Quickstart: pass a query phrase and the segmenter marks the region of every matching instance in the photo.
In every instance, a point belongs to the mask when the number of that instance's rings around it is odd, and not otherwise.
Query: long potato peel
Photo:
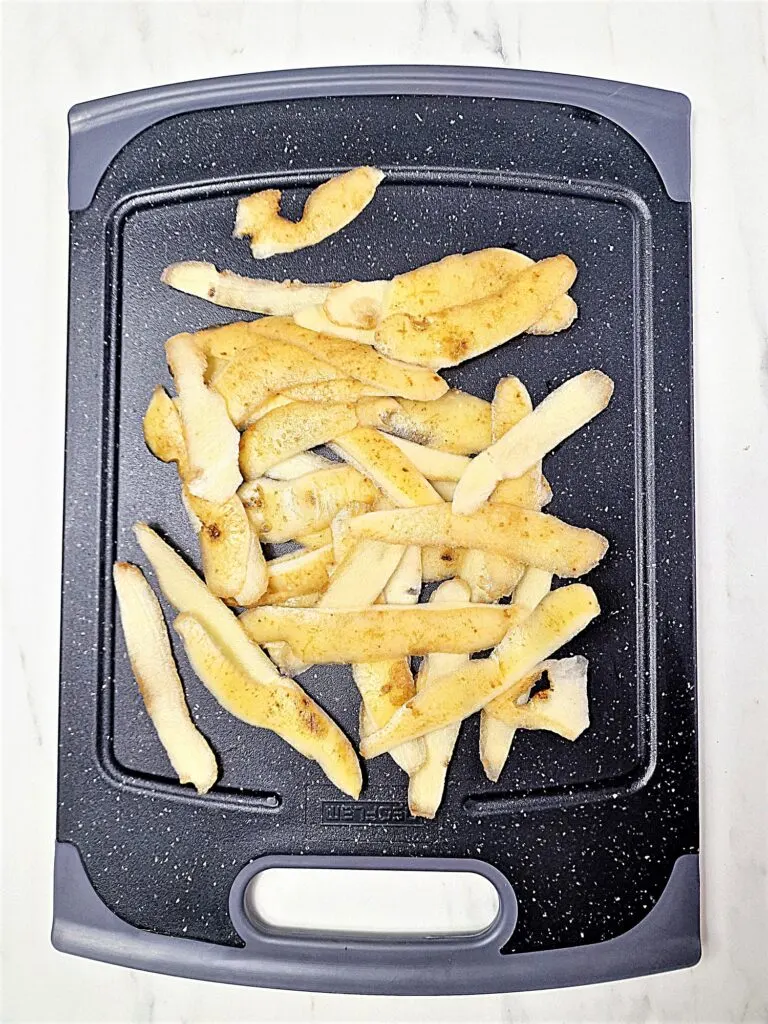
[[[263,604],[283,604],[289,599],[309,594],[322,592],[328,583],[328,570],[333,564],[334,558],[332,545],[327,545],[314,550],[298,550],[266,562],[267,578],[267,588],[259,602]]]
[[[135,531],[139,544],[152,565],[163,593],[180,615],[198,624],[205,636],[209,637],[217,653],[237,670],[237,678],[247,680],[250,687],[258,687],[266,694],[285,694],[296,715],[296,748],[303,752],[302,730],[316,719],[307,719],[309,711],[329,725],[322,735],[328,738],[328,751],[346,750],[345,770],[341,780],[351,787],[344,792],[354,792],[353,773],[349,766],[355,754],[343,733],[297,684],[282,677],[264,652],[245,633],[238,618],[220,600],[213,596],[194,571],[146,524],[136,524]],[[335,773],[333,757],[331,753],[320,765]]]
[[[153,568],[162,592],[178,613],[188,613],[201,621],[223,651],[240,665],[256,681],[267,684],[279,679],[279,675],[267,656],[245,633],[236,615],[219,599],[214,596],[197,574],[159,535],[146,524],[138,522],[133,528],[138,542]]]
[[[285,459],[268,469],[264,475],[274,480],[294,480],[301,476],[323,469],[328,469],[334,466],[333,462],[313,452],[305,451]]]
[[[213,264],[195,261],[176,262],[165,268],[160,281],[174,289],[205,300],[219,306],[257,313],[273,315],[292,315],[303,308],[324,302],[333,288],[331,284],[315,284],[292,280],[275,281],[245,277],[226,270],[219,272]]]
[[[284,397],[293,400],[319,402],[354,402],[375,396],[380,396],[380,390],[353,378],[338,377],[334,379],[303,384],[299,384],[286,389],[281,393]]]
[[[346,326],[337,324],[329,318],[322,305],[305,307],[294,314],[295,321],[301,326],[314,331],[348,339],[362,344],[373,345],[375,338],[375,331],[353,326]]]
[[[409,808],[412,815],[434,818],[442,801],[447,772],[459,732],[461,723],[457,722],[423,736],[425,751],[424,764],[410,777],[408,793]],[[424,658],[416,681],[417,691],[422,691],[433,685],[438,685],[441,678],[465,666],[469,660],[466,654],[456,654],[431,653]],[[461,580],[451,580],[443,583],[433,593],[429,601],[436,604],[468,600],[470,588]]]
[[[284,679],[265,685],[256,681],[236,662],[227,656],[201,622],[193,615],[183,612],[173,624],[182,639],[193,670],[213,696],[227,711],[248,724],[268,729],[279,736],[305,757],[318,763],[327,776],[342,792],[357,799],[362,785],[362,776],[359,761],[351,744],[331,718],[292,680]]]
[[[513,606],[460,604],[439,606],[418,604],[410,607],[383,605],[350,609],[322,608],[300,609],[264,606],[251,609],[242,614],[240,622],[247,633],[257,644],[278,640],[286,642],[302,661],[320,663],[347,663],[388,660],[438,650],[447,653],[469,653],[492,648],[520,618],[520,611]]]
[[[154,390],[143,420],[143,431],[146,444],[154,456],[164,463],[175,462],[182,481],[189,475],[185,443],[180,415],[177,406],[162,386],[158,386]]]
[[[407,656],[394,660],[352,664],[353,677],[360,693],[366,714],[361,714],[361,735],[366,731],[374,731],[385,724],[397,708],[414,694],[415,688],[412,671]],[[413,605],[418,603],[421,589],[422,574],[420,548],[406,548],[378,601],[394,605]],[[420,739],[397,746],[390,754],[397,764],[410,776],[423,764],[425,757],[425,747]],[[393,551],[401,550],[391,545]]]
[[[249,521],[250,542],[247,555],[245,576],[242,587],[234,594],[233,603],[243,607],[249,607],[258,603],[259,599],[267,587],[267,576],[266,561],[259,537]]]
[[[301,546],[306,549],[313,550],[332,544],[333,538],[330,527],[326,527],[310,533],[303,533],[296,539]]]
[[[373,603],[383,591],[402,558],[403,549],[396,546],[374,541],[364,541],[353,546],[334,570],[325,592],[319,602],[319,606],[325,608],[364,607]]]
[[[439,546],[450,548],[477,548],[509,556],[524,564],[539,567],[562,577],[576,578],[593,569],[606,554],[608,541],[595,531],[569,525],[553,516],[512,506],[488,504],[469,515],[456,515],[446,503],[438,505],[366,513],[350,521],[349,530],[352,536],[402,545]]]
[[[475,549],[464,552],[461,560],[460,575],[470,586],[471,600],[479,602],[495,601],[512,593],[524,571],[524,566],[514,559],[494,553]],[[495,390],[491,409],[492,423],[492,433],[494,441],[533,410],[530,396],[524,385],[515,376],[499,380]],[[524,508],[539,509],[541,494],[539,485],[541,473],[524,476],[512,484],[515,492],[511,495],[499,494],[499,488],[493,493],[497,500],[502,501],[507,497],[511,497],[509,504],[519,505]]]
[[[505,721],[488,713],[487,706],[480,711],[479,752],[480,760],[487,778],[493,782],[497,782],[508,759],[517,726],[510,725]],[[541,680],[542,670],[537,668],[526,677],[525,685],[528,692]],[[510,702],[516,704],[526,698],[524,693],[522,696],[516,695],[514,700]],[[508,694],[504,694],[499,700],[505,700]]]
[[[239,435],[228,415],[224,399],[205,384],[206,357],[198,347],[193,335],[177,335],[166,342],[166,355],[177,389],[188,467],[185,481],[191,493],[212,502],[224,502],[233,496],[242,479],[238,467]]]
[[[502,286],[500,290],[462,305],[457,305],[422,316],[413,316],[407,313],[396,313],[383,319],[376,328],[376,347],[390,357],[437,369],[457,365],[468,359],[484,353],[523,333],[540,319],[555,302],[568,291],[576,277],[576,266],[568,256],[562,254],[541,261],[523,270]]]
[[[376,280],[367,282],[349,281],[330,291],[324,301],[324,310],[328,318],[337,326],[345,326],[367,330],[372,330],[378,322],[390,283],[387,281]]]
[[[248,518],[240,498],[236,495],[223,503],[210,503],[189,493],[188,500],[191,508],[200,522],[199,538],[203,571],[207,586],[216,597],[233,599],[245,588],[251,546],[253,542],[252,533]],[[257,599],[267,586],[266,568],[262,556],[261,585],[253,600]],[[250,585],[251,593],[258,584],[252,579]],[[254,541],[258,546],[258,537]]]
[[[523,270],[533,265],[532,259],[517,251],[500,248],[488,248],[465,254],[456,254],[397,276],[383,293],[378,320],[400,313],[419,318],[460,305],[471,303],[498,292]],[[570,296],[561,295],[541,318],[529,328],[529,333],[552,334],[569,327],[576,315],[576,307]]]
[[[384,434],[388,442],[398,448],[415,468],[432,483],[436,481],[458,481],[469,463],[468,457],[447,452],[410,441],[393,434]]]
[[[353,679],[360,693],[371,731],[376,731],[387,723],[398,708],[415,694],[415,685],[408,659],[404,657],[396,659],[352,664]],[[390,754],[401,769],[411,777],[423,764],[425,759],[425,748],[421,739],[407,742],[392,749]]]
[[[481,710],[479,747],[480,759],[487,777],[492,781],[497,781],[507,760],[515,732],[516,726],[510,726],[494,712],[502,712],[501,717],[508,706],[517,705],[518,697],[506,692]],[[552,574],[540,569],[529,567],[525,572],[515,590],[514,600],[517,605],[529,611],[533,610],[550,591],[552,582]],[[539,665],[529,676],[530,689],[540,678],[543,670]]]
[[[115,563],[113,575],[128,656],[149,717],[181,783],[192,783],[200,794],[205,793],[213,786],[218,776],[216,758],[208,742],[195,725],[188,710],[182,685],[174,660],[163,615],[158,601],[139,568],[127,563]]]
[[[599,370],[589,370],[571,378],[548,395],[531,413],[520,420],[468,465],[454,492],[453,507],[458,514],[468,514],[481,506],[501,480],[512,478],[518,478],[540,462],[545,455],[607,407],[614,390],[613,380]]]
[[[191,493],[185,483],[188,472],[188,462],[180,415],[176,404],[162,388],[155,388],[144,419],[144,436],[149,449],[164,462],[175,461],[182,483],[182,500],[198,537],[206,582],[215,595],[243,606],[254,605],[267,586],[265,561],[258,537],[251,528],[241,501],[236,495],[221,503],[210,502]]]
[[[223,340],[218,343],[220,347],[241,343],[238,339],[255,340],[253,344],[244,344],[212,379],[212,386],[223,398],[232,421],[240,429],[264,415],[263,404],[278,393],[295,386],[317,384],[333,381],[343,375],[337,368],[299,347],[285,342],[278,338],[268,338],[252,333],[233,334],[229,340]]]
[[[385,587],[383,593],[384,602],[389,605],[416,605],[419,601],[423,576],[421,550],[418,546],[411,546],[404,549],[397,565]]]
[[[479,710],[496,697],[508,691],[521,695],[525,690],[527,676],[538,665],[585,628],[600,611],[593,589],[583,584],[571,584],[552,592],[526,617],[510,630],[489,658],[470,661],[465,667],[442,678],[440,684],[420,691],[395,713],[385,727],[362,740],[360,753],[366,758],[378,756],[399,744],[460,721]]]

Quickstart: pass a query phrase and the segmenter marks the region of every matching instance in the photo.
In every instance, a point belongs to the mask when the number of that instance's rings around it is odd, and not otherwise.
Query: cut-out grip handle
[[[230,891],[229,910],[234,926],[250,951],[259,956],[275,957],[287,961],[298,959],[303,963],[335,961],[342,950],[346,966],[374,961],[381,967],[400,971],[418,961],[422,970],[434,969],[448,960],[456,967],[460,962],[474,963],[492,953],[497,954],[514,930],[517,919],[517,901],[512,886],[498,870],[481,861],[444,858],[331,857],[286,855],[261,858],[248,864],[237,876]],[[467,933],[445,932],[438,934],[404,934],[399,928],[390,933],[349,931],[333,929],[308,931],[272,927],[264,921],[255,921],[249,891],[262,872],[280,869],[371,872],[372,877],[381,872],[435,872],[454,875],[471,874],[487,880],[494,888],[498,897],[498,909],[494,919],[482,930]]]
[[[451,870],[441,871],[421,871],[417,865],[398,871],[352,868],[321,868],[305,865],[299,856],[297,866],[274,867],[259,871],[248,884],[245,891],[246,913],[256,928],[270,932],[291,932],[303,935],[329,933],[339,936],[396,936],[399,941],[411,941],[415,938],[479,934],[494,924],[499,912],[499,893],[488,877],[472,872]]]

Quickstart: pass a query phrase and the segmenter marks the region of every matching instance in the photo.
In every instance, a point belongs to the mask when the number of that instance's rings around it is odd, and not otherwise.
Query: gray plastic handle
[[[133,968],[192,978],[284,989],[372,994],[445,995],[521,991],[591,983],[650,974],[694,965],[700,957],[698,856],[689,853],[677,859],[664,893],[647,916],[627,933],[602,943],[539,952],[502,955],[500,949],[514,928],[518,908],[511,886],[497,870],[486,864],[470,860],[320,857],[271,857],[252,862],[236,877],[230,895],[230,915],[245,944],[240,948],[164,936],[136,929],[113,914],[94,893],[75,845],[56,844],[53,946],[62,951]],[[258,871],[271,867],[301,865],[306,867],[473,871],[489,879],[499,892],[500,912],[490,927],[477,935],[401,940],[336,936],[294,936],[257,930],[248,918],[244,904],[246,886]]]
[[[249,863],[237,876],[230,891],[229,912],[234,925],[251,953],[261,957],[276,951],[282,959],[306,958],[307,949],[321,950],[338,943],[347,949],[355,947],[362,951],[375,946],[379,956],[385,951],[397,960],[405,942],[409,955],[419,946],[430,959],[450,953],[452,957],[468,962],[484,956],[489,950],[498,951],[510,937],[517,921],[518,907],[514,890],[502,873],[487,863],[471,859],[383,857],[379,858],[340,856],[283,855],[263,857]],[[249,885],[258,874],[271,868],[290,868],[353,869],[384,871],[433,871],[473,873],[487,878],[496,889],[499,897],[499,909],[493,922],[484,930],[475,934],[424,938],[409,936],[405,939],[341,936],[336,933],[304,933],[294,937],[285,932],[255,925],[246,911],[246,895]]]
[[[69,200],[71,211],[87,208],[104,172],[123,146],[141,131],[167,117],[195,110],[273,100],[288,100],[319,96],[418,94],[489,97],[540,101],[580,107],[614,120],[644,148],[656,166],[671,199],[683,202],[690,201],[690,100],[680,93],[613,81],[550,73],[500,69],[396,65],[313,69],[251,74],[170,85],[95,100],[73,106],[69,114],[70,141]]]

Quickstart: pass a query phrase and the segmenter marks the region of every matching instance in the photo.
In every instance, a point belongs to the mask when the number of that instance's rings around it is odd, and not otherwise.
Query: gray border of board
[[[88,207],[104,172],[123,146],[141,131],[167,117],[194,110],[267,101],[329,96],[412,94],[489,97],[539,101],[578,106],[611,119],[632,135],[653,160],[672,200],[690,202],[690,102],[685,94],[622,82],[551,73],[501,69],[436,66],[393,65],[299,70],[250,74],[163,86],[81,103],[70,109],[69,206],[74,211]]]
[[[59,841],[55,858],[53,944],[57,949],[111,963],[185,977],[287,989],[378,994],[466,994],[552,988],[645,975],[694,965],[700,957],[698,855],[680,856],[659,901],[639,924],[612,940],[579,947],[506,955],[499,951],[513,931],[517,914],[516,896],[508,881],[490,865],[473,860],[301,857],[297,862],[307,867],[473,871],[487,877],[499,892],[500,912],[493,924],[479,935],[399,940],[392,936],[284,935],[256,929],[245,912],[244,891],[255,873],[268,867],[296,865],[297,857],[272,857],[250,862],[237,877],[230,893],[230,916],[244,944],[241,948],[159,935],[133,927],[109,911],[94,891],[76,846]],[[682,94],[622,83],[555,74],[494,69],[411,66],[318,69],[257,74],[167,86],[84,103],[70,110],[70,210],[83,210],[90,204],[102,175],[123,146],[144,129],[168,117],[193,110],[258,102],[325,96],[423,94],[523,99],[577,106],[612,119],[633,136],[653,160],[671,199],[689,202],[690,174],[690,102]]]
[[[255,874],[267,868],[297,866],[338,869],[414,870],[414,862],[407,858],[297,857],[268,857],[250,863],[237,876],[230,894],[230,914],[245,946],[236,948],[193,940],[181,940],[136,929],[112,913],[94,893],[76,846],[57,842],[55,865],[53,946],[62,951],[126,967],[203,980],[292,990],[399,995],[451,995],[522,991],[595,983],[695,966],[701,955],[699,932],[699,856],[689,853],[678,858],[660,899],[642,921],[619,937],[591,945],[504,956],[498,951],[516,924],[516,903],[510,883],[495,869],[477,860],[419,859],[418,870],[473,871],[489,879],[499,892],[500,912],[488,929],[476,935],[401,941],[384,935],[375,939],[341,935],[286,935],[256,929],[247,916],[244,904],[245,890]]]

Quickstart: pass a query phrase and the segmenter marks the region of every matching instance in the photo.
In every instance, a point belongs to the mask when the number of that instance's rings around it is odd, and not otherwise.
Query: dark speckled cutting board
[[[670,197],[653,161],[629,133],[609,119],[571,105],[466,96],[364,95],[265,102],[190,111],[163,120],[134,137],[112,161],[87,208],[72,213],[70,357],[58,839],[76,846],[96,895],[125,922],[149,932],[241,947],[226,901],[234,878],[255,857],[289,854],[473,858],[496,867],[515,889],[520,913],[504,954],[600,943],[628,931],[658,901],[679,856],[697,851],[697,828],[690,420],[690,206]],[[198,258],[241,273],[317,280],[386,277],[449,254],[489,246],[509,246],[538,258],[565,251],[577,262],[579,318],[568,332],[547,338],[524,338],[444,374],[451,384],[490,399],[499,376],[515,373],[527,384],[535,403],[575,372],[598,366],[617,382],[612,406],[546,460],[554,514],[607,534],[612,545],[604,562],[586,579],[598,593],[603,615],[564,651],[589,657],[591,729],[575,744],[548,733],[519,732],[499,785],[488,783],[479,764],[477,718],[465,722],[449,772],[445,802],[434,822],[413,821],[404,810],[406,778],[388,757],[367,764],[363,801],[389,808],[380,822],[338,822],[342,799],[317,768],[269,733],[246,726],[224,712],[196,679],[175,636],[175,650],[194,716],[220,757],[222,778],[205,798],[178,784],[147,717],[127,660],[110,584],[110,567],[116,557],[146,565],[130,531],[139,518],[157,525],[194,563],[197,549],[179,501],[174,467],[154,461],[143,444],[140,420],[156,383],[169,384],[162,343],[173,333],[249,317],[166,289],[158,277],[169,262]],[[298,211],[309,190],[334,169],[373,163],[388,173],[374,200],[353,225],[317,247],[254,265],[246,244],[230,238],[237,198],[262,187],[282,187],[288,211]],[[347,667],[317,667],[300,682],[354,736],[359,700]]]

